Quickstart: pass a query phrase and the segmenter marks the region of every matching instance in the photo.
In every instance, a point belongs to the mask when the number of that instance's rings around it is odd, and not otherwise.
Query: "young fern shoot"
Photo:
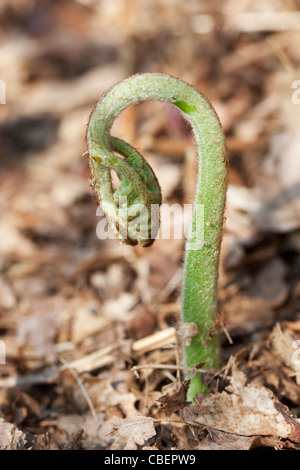
[[[139,153],[127,143],[109,135],[112,123],[122,110],[131,104],[151,100],[156,100],[171,103],[180,109],[192,127],[198,150],[199,172],[190,233],[186,246],[182,295],[182,318],[184,323],[195,323],[199,332],[192,338],[190,345],[183,347],[186,367],[194,367],[197,363],[207,361],[206,367],[211,368],[219,367],[219,348],[217,339],[214,335],[217,305],[217,289],[219,258],[227,184],[227,151],[221,124],[213,108],[207,99],[193,87],[183,81],[164,74],[149,74],[134,75],[115,86],[99,100],[90,117],[87,135],[90,168],[92,177],[91,181],[100,204],[119,239],[126,244],[148,246],[153,242],[158,230],[158,219],[151,207],[157,207],[161,202],[160,186],[152,169]],[[203,389],[199,374],[191,382],[187,398],[192,400],[198,391]],[[116,172],[122,183],[114,192],[111,179],[111,169]],[[115,152],[123,157],[117,156]]]

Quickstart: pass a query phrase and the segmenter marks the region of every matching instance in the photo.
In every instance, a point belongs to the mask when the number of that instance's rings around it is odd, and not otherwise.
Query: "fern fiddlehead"
[[[171,103],[179,108],[192,127],[199,153],[199,175],[194,204],[190,234],[186,247],[182,296],[182,318],[185,323],[196,323],[199,332],[192,339],[190,345],[184,348],[186,367],[194,367],[196,363],[208,360],[207,367],[219,367],[219,351],[217,339],[212,333],[216,320],[217,288],[219,257],[227,183],[227,152],[222,128],[214,109],[206,98],[193,87],[183,81],[164,74],[143,74],[133,76],[110,89],[98,102],[91,115],[88,126],[87,138],[89,150],[89,161],[92,179],[91,181],[100,204],[118,237],[122,242],[144,246],[149,246],[153,241],[158,230],[158,221],[157,212],[150,210],[161,203],[161,194],[159,184],[150,166],[136,150],[124,141],[110,136],[110,130],[114,120],[122,110],[131,104],[149,100],[156,100]],[[203,386],[198,375],[191,382],[188,398],[192,399]],[[120,187],[114,192],[111,180],[111,169],[116,172],[121,182]]]

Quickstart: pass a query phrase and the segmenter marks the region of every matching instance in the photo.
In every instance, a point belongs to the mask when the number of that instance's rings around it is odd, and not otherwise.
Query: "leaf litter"
[[[7,103],[0,108],[0,209],[0,334],[5,346],[5,362],[0,351],[0,449],[109,449],[197,450],[270,448],[275,449],[299,449],[300,369],[300,300],[299,273],[300,249],[298,176],[299,158],[299,107],[292,102],[292,81],[298,78],[300,32],[292,28],[280,29],[273,16],[283,11],[295,12],[292,2],[262,2],[215,1],[213,7],[202,1],[136,2],[102,0],[100,8],[94,1],[48,2],[37,8],[34,2],[1,2],[1,79],[7,83]],[[195,404],[186,403],[186,389],[195,371],[185,371],[182,362],[182,342],[188,343],[196,331],[180,322],[180,296],[184,241],[159,239],[148,249],[119,246],[115,240],[99,240],[95,231],[100,220],[89,184],[84,135],[87,118],[98,97],[115,83],[132,74],[156,69],[187,80],[209,96],[223,123],[229,151],[229,189],[219,277],[219,316],[217,326],[222,344],[222,369],[214,370],[198,369],[211,391],[206,395],[198,395]],[[127,109],[116,121],[114,132],[137,147],[156,169],[166,204],[189,204],[194,192],[196,167],[190,129],[174,109],[159,103],[147,103]]]

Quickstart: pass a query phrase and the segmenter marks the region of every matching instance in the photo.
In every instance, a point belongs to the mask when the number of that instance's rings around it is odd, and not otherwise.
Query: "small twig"
[[[168,379],[170,380],[170,382],[174,384],[176,381],[177,383],[177,380],[168,370],[164,369],[162,374]]]
[[[80,429],[65,445],[63,448],[63,450],[73,450],[78,441],[80,440],[84,432],[84,429]]]
[[[210,378],[207,383],[208,387],[209,385],[216,377],[221,376],[222,373],[224,373],[223,377],[224,381],[230,369],[233,365],[235,361],[235,360],[234,356],[230,356],[230,357],[227,363],[223,367],[213,374],[211,378]],[[199,372],[201,372],[200,370]]]
[[[132,350],[135,352],[145,352],[154,349],[159,348],[168,343],[176,341],[176,334],[175,329],[172,327],[167,329],[159,331],[151,335],[136,341],[132,345]]]
[[[227,329],[222,318],[221,319],[221,315],[219,319],[221,327],[225,335],[226,336],[229,343],[231,346],[233,343],[233,341],[228,330]]]
[[[89,407],[91,412],[94,419],[95,420],[97,420],[97,415],[94,406],[90,397],[81,379],[74,368],[70,368],[68,369],[74,378],[78,385]],[[67,361],[61,357],[60,356],[60,360],[63,364],[67,364]]]
[[[171,364],[157,364],[151,363],[153,364],[145,364],[134,366],[133,366],[131,370],[133,371],[137,371],[143,369],[160,369],[164,370],[165,369],[176,370],[180,371],[181,370],[185,372],[190,371],[194,371],[195,368],[188,367]],[[208,369],[199,370],[198,368],[197,373],[203,373],[208,374],[213,372],[212,370]]]
[[[290,59],[288,55],[285,51],[281,44],[275,39],[273,39],[275,38],[270,36],[266,38],[266,41],[270,44],[282,65],[283,67],[289,75],[291,79],[293,79],[297,78],[297,70]]]
[[[193,368],[189,368],[182,366],[171,364],[157,364],[151,363],[153,364],[144,364],[132,367],[132,369],[130,370],[135,371],[141,369],[166,369],[175,370],[190,371],[194,370]]]
[[[174,423],[179,424],[183,426],[192,426],[203,427],[203,425],[199,423],[195,422],[184,421],[179,419],[171,418],[163,418],[159,419],[157,418],[153,418],[153,422],[156,422],[161,424],[164,423]]]
[[[111,352],[122,345],[124,342],[118,342],[113,344],[77,359],[74,360],[68,363],[64,363],[59,370],[63,371],[70,368],[76,369],[77,372],[90,371],[100,367],[106,366],[114,361],[114,357],[109,354]]]
[[[183,269],[179,268],[176,272],[172,277],[164,288],[159,292],[157,301],[157,305],[160,305],[180,284],[182,281],[183,273]]]

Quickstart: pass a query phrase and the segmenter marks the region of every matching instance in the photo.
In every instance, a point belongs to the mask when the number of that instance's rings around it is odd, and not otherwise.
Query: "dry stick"
[[[148,336],[135,341],[132,345],[132,350],[135,352],[144,352],[152,350],[174,342],[176,341],[176,332],[175,328],[171,327],[166,329],[165,329]]]
[[[78,385],[89,407],[94,420],[97,420],[97,415],[94,406],[90,397],[81,379],[75,370],[71,368],[68,369],[74,378]],[[67,360],[66,362],[62,357],[59,357],[60,361],[65,365],[67,364]]]
[[[61,371],[72,368],[79,372],[90,371],[100,367],[103,367],[110,364],[114,361],[114,357],[108,353],[111,352],[122,345],[122,342],[118,342],[118,343],[111,345],[79,358],[69,362],[64,363],[59,369]]]
[[[149,364],[142,364],[137,366],[133,366],[131,370],[136,371],[142,369],[164,369],[177,370],[188,371],[192,371],[195,369],[193,368],[186,368],[185,366],[181,366],[172,364],[162,364],[153,363]],[[210,372],[206,369],[202,371],[200,370],[197,372],[201,373],[205,373]]]
[[[81,438],[84,432],[84,429],[81,429],[77,432],[76,432],[74,436],[67,442],[63,448],[63,450],[73,450],[75,446]]]
[[[219,346],[216,337],[207,340],[215,327],[219,257],[227,183],[227,153],[222,128],[214,109],[206,98],[193,87],[182,81],[167,75],[159,74],[143,74],[133,76],[110,89],[98,102],[90,117],[87,135],[89,150],[89,161],[92,177],[91,182],[102,208],[118,239],[124,243],[146,247],[152,244],[158,232],[159,218],[157,212],[151,210],[161,204],[161,193],[158,181],[150,166],[135,149],[125,142],[109,135],[114,120],[120,112],[131,104],[149,100],[158,100],[171,103],[181,110],[191,125],[198,148],[199,160],[199,176],[194,204],[192,224],[186,248],[182,298],[182,321],[194,323],[198,326],[199,334],[193,337],[191,345],[184,347],[186,367],[190,367],[209,358],[208,367],[219,367]],[[188,396],[191,400],[203,386],[198,375],[191,381]],[[116,172],[122,183],[116,191],[112,190],[111,169]],[[115,151],[124,158],[117,156]]]

